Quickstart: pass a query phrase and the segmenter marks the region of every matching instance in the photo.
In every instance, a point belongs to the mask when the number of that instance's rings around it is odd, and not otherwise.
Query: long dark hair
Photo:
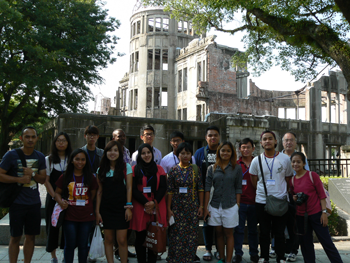
[[[110,141],[105,147],[103,155],[101,159],[99,173],[98,171],[98,176],[99,180],[103,183],[106,177],[106,175],[110,170],[110,161],[107,157],[107,152],[111,150],[114,146],[118,146],[119,155],[114,168],[113,180],[122,181],[124,178],[124,172],[126,168],[126,165],[123,159],[123,149],[120,143],[116,141]]]
[[[214,165],[214,172],[218,165],[219,166],[222,168],[222,159],[220,153],[221,148],[226,145],[228,145],[232,152],[230,160],[232,167],[234,168],[236,164],[237,159],[237,155],[234,147],[232,143],[228,141],[227,141],[220,144],[217,149],[216,156],[216,162]],[[222,169],[224,173],[225,173],[224,169]]]
[[[84,186],[90,186],[93,180],[93,174],[90,167],[87,162],[88,158],[87,154],[84,150],[80,149],[77,149],[72,152],[70,156],[67,164],[67,168],[63,175],[63,190],[62,188],[63,193],[62,195],[65,199],[68,195],[68,186],[71,181],[72,181],[74,170],[73,160],[78,153],[82,153],[84,154],[86,159],[86,163],[83,169],[84,182]]]
[[[60,163],[61,161],[61,160],[58,154],[58,150],[56,146],[56,143],[59,136],[63,135],[67,141],[68,144],[66,149],[65,151],[65,155],[68,159],[72,152],[72,148],[70,139],[67,133],[63,132],[59,132],[54,138],[52,142],[51,148],[51,152],[49,156],[49,159],[50,167],[52,163]]]

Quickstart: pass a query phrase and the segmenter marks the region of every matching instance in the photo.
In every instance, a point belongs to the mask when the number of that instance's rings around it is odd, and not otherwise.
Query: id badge
[[[188,191],[187,187],[179,187],[179,193],[187,193]]]
[[[77,199],[76,202],[76,206],[85,206],[85,200],[81,199]]]
[[[243,179],[242,181],[242,185],[247,185],[247,180]]]
[[[268,179],[266,184],[269,185],[275,185],[275,180],[271,179]]]
[[[143,187],[143,193],[151,193],[151,187]]]

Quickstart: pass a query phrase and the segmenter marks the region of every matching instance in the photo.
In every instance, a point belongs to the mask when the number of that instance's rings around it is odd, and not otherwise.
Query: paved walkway
[[[350,238],[345,241],[340,240],[334,242],[342,258],[344,263],[350,263]],[[51,255],[45,251],[45,247],[40,246],[35,248],[33,257],[32,262],[41,263],[50,263]],[[320,243],[315,243],[316,257],[316,263],[330,263]],[[5,263],[9,262],[8,255],[8,246],[0,246],[0,263]],[[251,261],[249,259],[248,246],[244,244],[243,249],[244,253],[243,260],[244,263]],[[200,246],[197,254],[201,259],[205,251],[205,246]],[[58,257],[60,263],[64,255],[62,250],[58,250]],[[21,250],[19,255],[18,262],[23,262],[23,252],[21,246]],[[302,254],[298,254],[296,262],[303,262]],[[156,261],[160,263],[165,263],[166,253],[164,253],[161,261]],[[97,262],[107,262],[105,257],[97,260]],[[131,263],[135,263],[138,261],[134,258],[129,261]],[[78,263],[77,257],[75,258],[74,263]],[[131,247],[129,251],[133,251],[133,247]],[[210,262],[217,262],[217,260],[213,260]],[[275,262],[275,260],[270,260],[270,262]],[[201,260],[202,263],[207,261]],[[115,260],[116,263],[120,261]]]

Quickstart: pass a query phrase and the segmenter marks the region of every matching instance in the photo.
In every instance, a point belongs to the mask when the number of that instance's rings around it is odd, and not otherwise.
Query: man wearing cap
[[[260,249],[261,253],[259,262],[269,262],[269,249],[271,232],[273,232],[275,237],[275,247],[278,263],[285,262],[285,241],[284,230],[286,225],[287,213],[281,216],[274,216],[269,214],[265,211],[266,199],[266,195],[264,187],[263,175],[268,194],[280,199],[288,197],[287,188],[289,181],[293,174],[293,172],[290,160],[288,156],[275,150],[277,143],[276,136],[274,132],[266,130],[261,134],[260,143],[264,151],[260,156],[263,171],[261,172],[258,158],[254,158],[250,167],[251,180],[254,187],[256,187],[256,212],[260,230]]]

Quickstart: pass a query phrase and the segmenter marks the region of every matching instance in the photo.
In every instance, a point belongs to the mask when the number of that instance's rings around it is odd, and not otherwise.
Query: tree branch
[[[237,32],[242,31],[249,28],[251,27],[248,25],[244,25],[244,26],[233,29],[224,29],[221,27],[219,27],[212,22],[213,21],[208,20],[209,25],[213,27],[218,31],[224,32],[228,33],[233,34]]]

